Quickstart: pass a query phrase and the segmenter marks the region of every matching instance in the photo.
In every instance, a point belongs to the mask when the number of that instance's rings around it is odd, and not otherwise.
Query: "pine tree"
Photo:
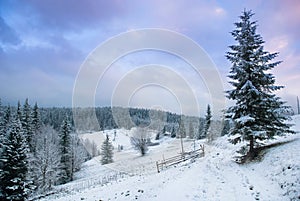
[[[71,127],[69,122],[67,118],[62,122],[62,124],[60,134],[59,139],[60,137],[60,142],[59,144],[60,148],[61,162],[60,160],[61,166],[61,172],[60,179],[60,183],[66,183],[70,181],[71,179],[71,137],[70,135],[71,131]]]
[[[240,17],[240,22],[235,23],[236,29],[230,33],[239,44],[228,46],[232,50],[226,54],[227,59],[232,63],[231,71],[228,77],[231,78],[230,83],[234,88],[226,92],[228,98],[235,101],[235,105],[229,108],[225,117],[232,119],[233,123],[233,128],[229,134],[233,136],[231,141],[235,143],[244,140],[249,141],[249,155],[252,159],[256,154],[254,147],[257,139],[261,140],[271,138],[275,135],[280,135],[290,131],[288,125],[283,122],[288,118],[281,111],[289,109],[273,92],[284,87],[275,85],[275,78],[269,71],[281,63],[280,61],[274,62],[270,62],[279,54],[266,52],[263,46],[264,42],[261,36],[256,33],[257,23],[250,20],[253,15],[252,11],[244,11]]]
[[[32,129],[32,125],[31,106],[29,104],[28,99],[26,99],[24,104],[23,109],[21,116],[21,121],[23,130],[26,137],[27,143],[28,143],[30,152],[33,153],[35,149],[33,139],[34,141],[34,135]],[[18,115],[19,117],[19,114]]]
[[[211,113],[210,105],[208,105],[207,108],[205,119],[204,131],[203,132],[205,133],[202,135],[206,137],[208,135],[208,131],[211,123],[212,114]]]
[[[11,122],[12,118],[10,117],[12,117],[11,112],[11,108],[12,107],[8,106],[5,113],[3,118],[4,124],[7,129],[8,126],[7,125]]]
[[[25,138],[24,138],[20,121],[16,118],[10,123],[9,128],[10,128],[7,133],[7,138],[4,144],[4,149],[3,153],[1,157],[1,161],[3,164],[2,169],[0,174],[1,182],[0,187],[1,185],[2,199],[0,200],[25,200],[29,193],[30,189],[28,189],[28,184],[26,178],[28,167],[27,169],[28,164],[27,157],[28,147],[27,147]]]
[[[0,127],[0,155],[1,157],[1,152],[4,150],[2,150],[4,146],[3,144],[5,143],[6,139],[6,134],[9,127],[9,125],[12,119],[11,118],[11,109],[9,105],[6,110],[7,111],[3,111],[3,117],[1,118]],[[0,162],[0,167],[1,165],[1,160]]]
[[[31,112],[31,122],[28,123],[30,123],[31,137],[31,143],[29,145],[33,156],[37,155],[36,154],[37,139],[39,132],[40,134],[41,128],[41,119],[39,109],[37,104],[36,102]]]
[[[29,149],[29,152],[27,153],[28,169],[27,173],[28,187],[32,190],[36,189],[36,185],[35,183],[37,180],[35,173],[33,169],[34,168],[34,164],[37,162],[35,157],[36,147],[35,138],[34,133],[32,129],[32,112],[31,107],[28,101],[28,99],[26,99],[21,112],[21,109],[20,102],[18,102],[17,113],[17,118],[20,120],[25,138]]]
[[[41,119],[39,109],[37,104],[36,102],[33,108],[31,116],[32,116],[32,124],[31,122],[33,132],[35,133],[39,131],[41,127]]]
[[[229,119],[228,121],[227,119],[223,121],[223,127],[221,132],[221,136],[223,136],[229,134],[230,130],[230,124]]]
[[[21,106],[20,101],[18,101],[17,106],[17,116],[21,121],[22,119],[22,110]]]
[[[205,120],[204,122],[203,118],[199,118],[198,133],[197,138],[198,140],[201,139],[205,138],[207,136],[205,135],[204,134]]]
[[[103,143],[101,149],[101,153],[102,159],[101,157],[101,162],[104,166],[104,164],[112,163],[113,161],[113,146],[109,140],[108,134],[107,136],[106,134],[106,139]]]

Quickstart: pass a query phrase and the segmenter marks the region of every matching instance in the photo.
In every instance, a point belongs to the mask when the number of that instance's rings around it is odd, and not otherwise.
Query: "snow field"
[[[154,147],[150,147],[149,153],[144,157],[140,157],[136,151],[129,148],[124,141],[124,151],[119,152],[115,151],[115,162],[111,164],[103,166],[95,158],[85,164],[80,172],[76,175],[79,181],[83,181],[89,178],[95,178],[118,172],[124,170],[130,174],[114,181],[100,185],[96,184],[83,189],[71,191],[67,194],[63,194],[54,196],[50,196],[40,200],[49,200],[67,201],[86,200],[90,201],[97,200],[101,200],[105,201],[112,200],[127,201],[131,200],[152,201],[166,200],[179,201],[197,201],[201,200],[210,201],[222,201],[226,200],[235,201],[253,201],[257,200],[264,201],[277,201],[300,200],[300,134],[284,136],[265,143],[284,142],[288,142],[274,147],[267,150],[261,161],[240,165],[234,162],[233,157],[236,153],[238,146],[230,144],[227,137],[220,137],[211,144],[205,144],[205,157],[196,159],[195,162],[187,161],[157,173],[155,168],[155,161],[161,159],[163,154],[167,157],[173,156],[180,153],[179,140],[163,138],[160,145]],[[300,130],[300,116],[295,116],[292,121],[295,130]],[[192,141],[185,140],[185,146],[187,149],[192,147]],[[120,143],[116,137],[114,145]],[[68,185],[76,184],[75,180]],[[204,143],[204,141],[198,141],[197,144]]]

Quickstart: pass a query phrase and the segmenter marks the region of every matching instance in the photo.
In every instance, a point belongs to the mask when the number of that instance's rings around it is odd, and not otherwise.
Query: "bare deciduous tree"
[[[133,134],[134,135],[130,138],[132,146],[139,151],[140,151],[141,155],[144,156],[148,150],[148,144],[150,141],[150,137],[149,133],[146,128],[142,127],[136,127],[138,128],[134,128]]]

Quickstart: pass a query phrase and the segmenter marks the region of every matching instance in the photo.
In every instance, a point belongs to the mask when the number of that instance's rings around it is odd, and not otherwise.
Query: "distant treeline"
[[[203,122],[204,124],[204,118],[200,117],[192,117],[169,112],[140,108],[105,107],[87,108],[76,108],[76,118],[78,118],[80,123],[75,126],[73,112],[72,108],[62,108],[55,107],[51,108],[40,108],[41,119],[43,123],[51,125],[55,129],[60,128],[61,122],[65,119],[66,115],[69,119],[73,128],[80,132],[103,130],[115,129],[120,128],[130,129],[136,126],[147,126],[153,129],[162,129],[167,132],[171,132],[173,128],[178,129],[181,120],[184,119],[185,124],[193,124],[193,127],[195,127]],[[93,113],[92,111],[93,109],[96,115],[97,124],[96,126],[92,115]]]
[[[116,129],[121,128],[130,129],[137,126],[147,127],[150,129],[156,130],[163,133],[173,133],[175,136],[178,132],[180,124],[183,124],[184,128],[190,138],[203,138],[203,131],[205,123],[205,117],[199,117],[182,115],[170,112],[150,109],[140,108],[107,107],[99,107],[93,108],[89,107],[85,108],[77,108],[75,109],[67,107],[40,107],[39,110],[41,120],[43,124],[52,126],[55,130],[59,131],[62,122],[67,118],[71,125],[72,130],[80,133],[98,131]],[[223,123],[215,121],[213,124],[223,126]],[[226,127],[226,131],[222,131],[222,135],[226,134],[228,129]],[[12,112],[18,108],[11,106]],[[74,116],[75,116],[77,120],[75,126]],[[74,110],[76,115],[73,116]],[[96,117],[93,116],[94,113]]]

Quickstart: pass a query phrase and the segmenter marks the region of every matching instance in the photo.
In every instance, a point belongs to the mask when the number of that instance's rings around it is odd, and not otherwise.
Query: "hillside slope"
[[[88,188],[78,189],[70,188],[70,192],[42,199],[43,200],[61,200],[59,201],[74,200],[118,200],[123,201],[128,200],[165,200],[180,201],[184,200],[197,201],[202,200],[211,201],[226,200],[235,201],[245,200],[243,201],[260,200],[271,201],[300,200],[300,135],[297,134],[279,138],[271,143],[277,142],[288,141],[289,142],[267,150],[261,161],[251,163],[243,165],[236,164],[232,158],[236,151],[237,147],[229,143],[226,137],[219,138],[212,145],[206,145],[206,153],[205,157],[197,159],[192,163],[188,161],[184,163],[170,168],[159,173],[151,172],[144,174],[143,172],[128,176],[121,177],[102,186],[95,184]],[[100,177],[104,174],[110,174],[102,169],[114,171],[107,166],[102,166],[93,158],[94,162],[84,168],[81,173],[81,179],[91,177]],[[295,124],[294,129],[300,130],[300,116],[296,116],[292,119]],[[132,163],[132,160],[127,160],[127,163]],[[77,181],[73,181],[74,187]]]

